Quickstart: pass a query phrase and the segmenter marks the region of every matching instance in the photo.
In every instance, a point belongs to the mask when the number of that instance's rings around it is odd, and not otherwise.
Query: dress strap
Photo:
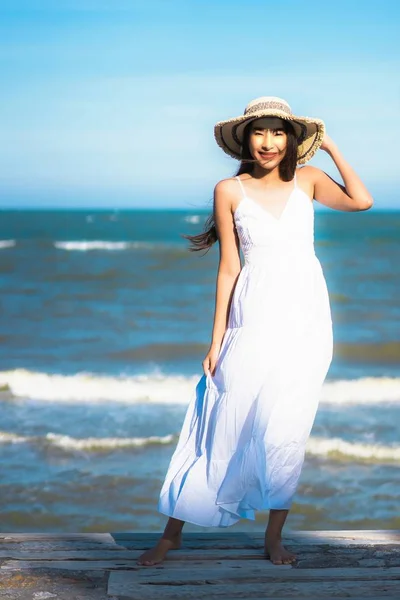
[[[297,173],[295,170],[294,177],[294,188],[295,190],[298,186],[297,181]]]
[[[239,183],[243,196],[245,196],[245,192],[244,187],[241,181],[239,176],[235,176],[235,177]]]

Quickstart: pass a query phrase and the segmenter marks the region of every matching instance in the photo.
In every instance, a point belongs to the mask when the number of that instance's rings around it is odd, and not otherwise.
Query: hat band
[[[290,108],[285,104],[279,102],[273,101],[266,102],[262,102],[252,106],[245,110],[244,115],[259,111],[260,110],[271,109],[277,109],[285,112],[290,115],[292,114]]]

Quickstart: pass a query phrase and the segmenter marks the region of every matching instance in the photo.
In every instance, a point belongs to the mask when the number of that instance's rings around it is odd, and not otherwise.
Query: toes
[[[284,560],[285,564],[290,564],[296,561],[297,560],[296,557],[290,557]]]

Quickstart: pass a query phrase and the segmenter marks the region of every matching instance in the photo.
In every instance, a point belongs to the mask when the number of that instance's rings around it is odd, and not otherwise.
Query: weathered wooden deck
[[[257,600],[268,598],[304,598],[321,600],[331,598],[373,599],[400,598],[400,530],[334,531],[303,531],[286,533],[283,540],[286,546],[297,554],[299,560],[292,565],[275,565],[262,557],[263,533],[226,532],[219,530],[214,533],[184,533],[183,548],[171,551],[163,564],[151,567],[137,565],[136,560],[143,550],[151,546],[160,535],[151,533],[23,534],[0,534],[0,598],[16,600],[53,598],[70,600],[135,599],[139,600],[182,599],[232,600],[238,598]]]

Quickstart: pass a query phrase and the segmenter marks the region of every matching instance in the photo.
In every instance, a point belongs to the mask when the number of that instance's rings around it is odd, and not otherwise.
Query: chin
[[[273,159],[275,160],[267,161],[269,162],[259,160],[258,163],[260,166],[266,169],[270,169],[277,166],[281,161],[278,159]]]

